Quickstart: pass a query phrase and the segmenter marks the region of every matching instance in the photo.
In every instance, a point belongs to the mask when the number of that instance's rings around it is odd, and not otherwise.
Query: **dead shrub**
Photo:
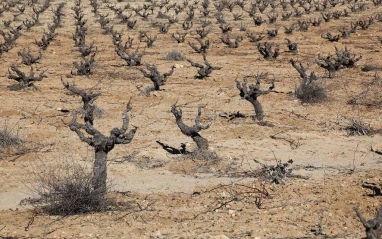
[[[163,59],[163,60],[172,61],[184,61],[186,59],[184,55],[180,52],[176,50],[173,50],[169,52],[168,53]]]
[[[226,174],[231,177],[248,178],[255,178],[262,182],[268,182],[276,184],[284,184],[289,181],[290,178],[304,178],[303,176],[294,174],[292,173],[293,169],[292,165],[294,161],[291,159],[286,162],[282,162],[283,161],[276,159],[276,165],[270,165],[262,163],[255,161],[261,165],[260,169],[256,170],[245,171],[239,172],[233,172]]]
[[[341,116],[341,118],[349,122],[349,124],[343,127],[341,127],[342,130],[346,130],[347,131],[349,136],[361,136],[363,135],[370,136],[378,132],[371,128],[370,124],[368,124],[364,123],[361,119],[358,120],[351,118],[343,116]]]
[[[299,86],[295,88],[295,93],[296,97],[300,99],[302,102],[309,103],[314,103],[322,101],[326,99],[327,97],[327,93],[324,87],[320,78],[316,76],[316,74],[312,70],[309,76],[307,73],[310,67],[309,64],[304,67],[302,63],[298,65],[292,58],[290,61],[292,65],[297,71],[302,79]]]
[[[22,154],[27,151],[25,147],[25,141],[21,139],[18,135],[18,132],[14,134],[14,128],[10,128],[8,124],[8,121],[5,121],[4,125],[0,130],[0,159],[2,159],[9,156],[18,155]]]
[[[375,71],[380,71],[382,70],[382,66],[380,65],[373,64],[369,63],[367,63],[360,69],[364,72]]]
[[[373,134],[374,132],[369,124],[367,124],[359,120],[349,119],[350,123],[346,128],[345,126],[345,130],[347,130],[349,135],[353,135],[351,136],[357,135],[362,136],[360,135],[365,135],[369,136]]]
[[[205,161],[218,163],[220,160],[217,154],[214,152],[207,150],[196,148],[196,149],[185,156],[193,160],[203,160]]]
[[[40,197],[43,211],[52,215],[68,215],[105,211],[110,204],[110,200],[102,190],[95,190],[92,183],[93,174],[89,167],[86,166],[72,160],[63,160],[53,167],[42,163],[36,166],[32,173],[32,182],[34,185],[31,190]]]
[[[296,86],[295,93],[296,97],[305,103],[314,103],[321,102],[327,99],[327,92],[322,83],[320,80],[314,80],[316,81],[312,81],[307,84],[303,81],[301,83],[297,88]]]
[[[41,152],[45,147],[52,146],[54,143],[46,143],[30,141],[25,140],[19,137],[19,129],[17,124],[13,126],[9,126],[8,120],[5,120],[3,127],[0,127],[0,160],[5,159],[10,161],[14,161],[20,157],[26,154],[33,152]],[[47,148],[45,152],[51,150]]]
[[[6,123],[3,128],[0,129],[0,148],[3,149],[8,149],[14,146],[18,146],[22,144],[23,142],[23,140],[18,137],[18,135],[13,133],[13,129],[9,128]]]
[[[293,160],[290,160],[284,163],[281,162],[281,160],[276,160],[276,165],[272,166],[266,165],[267,164],[262,165],[261,169],[257,172],[262,179],[263,177],[263,180],[270,181],[271,183],[280,184],[285,184],[288,180],[288,179],[292,177],[292,170],[291,165],[293,164]]]

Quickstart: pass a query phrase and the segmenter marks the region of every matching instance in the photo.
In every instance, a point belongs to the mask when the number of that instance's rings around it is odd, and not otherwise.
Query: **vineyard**
[[[0,181],[0,238],[331,238],[362,238],[379,239],[382,235],[382,47],[382,0],[146,0],[72,0],[4,0],[0,5]]]

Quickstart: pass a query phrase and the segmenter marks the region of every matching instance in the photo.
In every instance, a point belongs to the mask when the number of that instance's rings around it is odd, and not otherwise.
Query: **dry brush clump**
[[[110,199],[106,197],[106,194],[102,191],[95,189],[93,183],[93,174],[91,168],[85,164],[82,164],[72,159],[60,160],[54,167],[42,163],[38,163],[32,173],[32,180],[33,186],[31,187],[32,191],[40,197],[39,201],[41,205],[42,210],[47,213],[53,215],[66,215],[81,214],[91,212],[98,212],[105,211],[111,203]],[[107,189],[109,188],[109,184],[107,184]]]
[[[290,60],[290,61],[292,65],[297,71],[302,79],[301,83],[296,87],[295,93],[296,97],[305,103],[313,103],[320,102],[326,99],[327,97],[327,92],[324,87],[320,79],[315,74],[313,70],[308,76],[307,72],[309,69],[309,64],[305,67],[300,63],[299,67],[293,59]]]
[[[20,145],[23,141],[23,140],[19,138],[17,134],[14,134],[12,129],[8,128],[6,124],[0,131],[0,148],[5,149],[9,148],[13,146]]]
[[[44,147],[53,145],[54,144],[49,144],[38,142],[29,141],[22,138],[19,134],[19,129],[18,124],[11,126],[9,125],[9,121],[10,120],[6,119],[3,126],[0,129],[0,160],[5,159],[9,160],[11,162],[24,155],[32,152],[36,153],[41,152]]]
[[[365,63],[362,67],[361,70],[364,72],[368,72],[372,71],[375,72],[382,71],[382,65],[377,64],[374,62],[367,62],[369,63]]]
[[[346,120],[347,120],[349,124],[347,126],[343,127],[342,128],[342,129],[347,131],[349,136],[364,136],[362,135],[370,136],[376,133],[377,131],[373,129],[370,125],[364,122],[360,119],[358,120],[351,118],[343,116],[341,117]]]
[[[171,50],[173,51],[168,52],[166,56],[162,58],[164,59],[162,60],[171,61],[182,61],[186,60],[185,56],[180,52],[176,50]]]
[[[284,184],[288,182],[289,178],[293,177],[292,173],[293,169],[292,168],[293,160],[289,160],[284,163],[280,161],[282,160],[276,160],[276,165],[269,165],[263,164],[260,170],[257,172],[262,179],[276,184]]]
[[[246,177],[252,177],[257,178],[261,181],[266,182],[273,184],[284,184],[288,182],[290,178],[297,177],[299,176],[297,175],[292,174],[293,168],[292,169],[293,160],[289,159],[286,163],[281,161],[282,160],[276,159],[276,164],[274,165],[270,165],[262,163],[260,163],[261,167],[259,169],[246,172],[245,173]],[[240,176],[243,173],[239,173]]]
[[[10,127],[9,128],[8,121],[5,121],[4,126],[0,128],[0,159],[2,159],[6,157],[12,153],[10,152],[14,149],[18,150],[24,146],[25,141],[19,137],[18,132],[14,133],[14,128]]]

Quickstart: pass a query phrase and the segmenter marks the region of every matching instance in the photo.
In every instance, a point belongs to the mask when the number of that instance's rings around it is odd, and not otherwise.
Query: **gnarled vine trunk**
[[[193,137],[192,135],[193,142],[194,141],[199,149],[204,150],[208,150],[209,144],[207,139],[203,138],[200,134],[196,133]]]
[[[92,182],[93,184],[93,188],[99,192],[102,193],[106,194],[107,192],[106,186],[107,184],[107,156],[108,152],[102,149],[97,149],[96,147],[95,152],[95,160],[93,166],[93,178]]]

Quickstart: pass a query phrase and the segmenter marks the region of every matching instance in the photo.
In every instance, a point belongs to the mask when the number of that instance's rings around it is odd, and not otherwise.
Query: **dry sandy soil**
[[[94,72],[89,76],[70,76],[74,62],[81,58],[70,35],[75,31],[73,13],[74,1],[68,1],[63,10],[62,27],[57,29],[58,34],[35,66],[36,71],[46,70],[47,78],[35,84],[39,90],[10,91],[7,87],[15,82],[8,79],[8,69],[13,62],[24,70],[30,69],[22,65],[17,52],[29,46],[36,53],[35,39],[40,39],[53,15],[49,9],[40,15],[41,25],[23,31],[14,48],[0,57],[0,105],[1,127],[9,126],[24,140],[33,142],[30,147],[40,147],[36,150],[18,156],[4,155],[0,162],[0,237],[21,238],[269,238],[306,238],[326,236],[314,234],[321,219],[323,233],[329,238],[362,238],[364,230],[353,209],[357,204],[368,219],[374,217],[377,208],[382,206],[381,197],[370,197],[371,191],[362,188],[362,180],[382,184],[382,157],[369,149],[382,150],[382,137],[379,133],[371,136],[349,136],[344,128],[351,123],[343,117],[361,120],[375,129],[382,129],[381,106],[349,105],[348,101],[365,89],[364,84],[371,81],[376,71],[382,70],[382,46],[376,36],[382,36],[382,23],[377,21],[366,30],[359,30],[348,38],[334,43],[321,38],[321,34],[328,32],[336,33],[338,28],[382,12],[382,7],[366,1],[368,9],[311,28],[306,32],[295,31],[293,35],[285,35],[282,25],[288,26],[300,19],[295,17],[272,24],[266,23],[256,28],[251,18],[236,5],[234,12],[243,13],[244,21],[232,21],[232,13],[225,9],[225,16],[233,27],[232,36],[243,35],[244,39],[236,49],[230,49],[219,40],[221,32],[213,15],[217,11],[211,3],[211,32],[208,36],[212,43],[207,56],[212,65],[222,67],[205,80],[194,79],[197,70],[186,61],[167,61],[162,58],[171,50],[176,49],[193,61],[202,62],[202,55],[193,52],[186,42],[196,42],[196,29],[200,28],[200,12],[195,10],[196,20],[184,43],[178,44],[170,35],[182,28],[181,24],[186,16],[183,11],[179,16],[180,21],[170,27],[169,34],[158,34],[158,39],[143,58],[143,63],[155,63],[161,72],[167,72],[173,64],[178,64],[162,91],[152,93],[150,98],[140,93],[138,88],[150,86],[151,82],[135,67],[128,67],[117,55],[110,35],[104,35],[88,1],[84,0],[82,4],[87,22],[87,42],[94,42],[98,50]],[[111,195],[121,201],[130,202],[127,209],[107,212],[63,217],[51,216],[35,210],[23,199],[37,197],[30,189],[33,170],[42,170],[38,166],[57,167],[58,160],[69,158],[85,163],[92,160],[93,152],[66,124],[71,118],[71,114],[56,110],[60,108],[71,111],[81,106],[80,98],[68,93],[61,83],[61,77],[83,89],[93,87],[94,91],[103,93],[95,103],[106,113],[95,120],[95,127],[107,135],[112,128],[122,125],[121,114],[128,100],[132,98],[131,124],[139,128],[135,137],[129,145],[117,145],[109,154],[108,174],[114,185]],[[181,133],[170,110],[174,103],[183,108],[183,117],[186,123],[193,124],[198,106],[203,105],[202,123],[206,123],[209,117],[214,116],[211,127],[201,133],[210,143],[210,150],[216,152],[220,159],[220,163],[206,166],[203,160],[193,160],[167,153],[156,140],[177,148],[184,142],[192,151],[195,142]],[[289,179],[285,185],[264,184],[270,196],[265,198],[260,210],[255,204],[255,192],[244,199],[223,205],[229,197],[232,188],[218,185],[245,185],[252,189],[262,187],[256,178],[235,176],[240,172],[257,170],[261,163],[275,165],[276,158],[282,161],[293,160],[294,174],[302,177]],[[262,88],[267,89],[274,80],[277,92],[259,97],[265,113],[265,127],[250,118],[229,120],[218,115],[239,111],[248,117],[254,114],[252,106],[240,98],[234,79],[267,71],[267,77],[262,80]],[[291,58],[311,65],[311,69],[321,76],[328,91],[328,100],[315,104],[303,104],[292,94],[300,80],[299,75],[289,62]],[[341,48],[346,46],[357,55],[363,55],[356,68],[339,70],[333,80],[324,77],[328,74],[313,62],[318,54],[334,53],[334,46]],[[256,33],[281,27],[277,38],[261,40],[280,44],[280,56],[273,61],[264,60],[259,53],[255,43],[251,43],[239,29],[242,23]],[[159,30],[150,26],[151,21],[168,22],[156,18],[157,12],[145,22],[137,15],[137,28],[129,31],[104,4],[100,2],[100,12],[108,15],[117,30],[124,29],[124,42],[129,36],[134,38],[134,46],[138,45],[139,30],[147,30],[154,36]],[[297,42],[300,49],[297,55],[287,52],[285,37]],[[10,25],[17,26],[31,14],[31,7],[27,6],[24,14]],[[321,16],[317,11],[301,16],[302,20]],[[376,70],[364,72],[360,69],[367,64],[375,66]],[[347,4],[329,8],[330,12],[347,8]],[[0,20],[13,19],[11,12],[5,12]],[[56,8],[61,1],[53,0],[50,8]],[[134,7],[146,2],[128,1]],[[111,0],[116,6],[124,6],[126,2],[119,3]],[[281,16],[281,6],[276,9]],[[271,10],[269,6],[263,16]]]

